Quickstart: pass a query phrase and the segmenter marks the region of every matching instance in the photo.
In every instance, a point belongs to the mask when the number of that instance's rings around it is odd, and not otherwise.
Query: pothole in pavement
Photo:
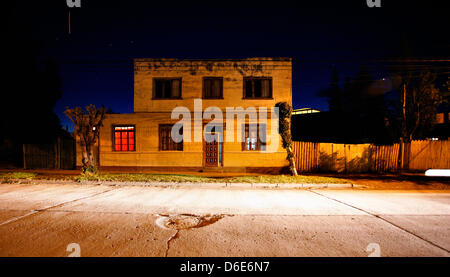
[[[156,225],[164,229],[169,229],[180,230],[185,229],[198,228],[206,226],[212,224],[216,222],[224,217],[223,215],[205,215],[203,216],[187,214],[178,214],[176,215],[160,215],[156,221]]]

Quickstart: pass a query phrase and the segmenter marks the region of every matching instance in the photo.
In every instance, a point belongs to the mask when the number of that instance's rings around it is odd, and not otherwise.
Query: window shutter
[[[260,81],[262,82],[261,83],[262,89],[261,87],[262,93],[261,97],[265,98],[269,98],[271,97],[270,92],[270,79],[264,79]]]
[[[206,98],[210,98],[211,96],[211,79],[204,79],[204,85],[205,93],[204,97]]]
[[[212,93],[213,91],[212,96],[214,98],[219,98],[220,96],[220,80],[218,79],[213,79],[212,82],[213,86],[212,84]]]
[[[246,79],[245,82],[244,87],[245,85],[245,97],[248,98],[252,98],[253,96],[252,82],[253,83],[251,79]]]
[[[266,125],[266,124],[260,124],[259,126],[258,135],[258,139],[259,149],[263,151],[267,150],[266,149],[267,136]]]
[[[173,79],[171,85],[171,98],[180,98],[181,96],[180,84],[180,80],[178,79]]]

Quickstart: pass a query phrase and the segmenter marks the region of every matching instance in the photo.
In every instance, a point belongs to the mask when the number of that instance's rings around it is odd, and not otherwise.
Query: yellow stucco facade
[[[252,58],[248,59],[198,60],[158,59],[134,59],[134,112],[130,114],[107,114],[100,129],[99,150],[99,160],[101,168],[118,167],[143,168],[164,168],[175,172],[184,168],[201,170],[205,168],[205,147],[204,138],[196,140],[195,132],[202,132],[202,127],[212,119],[206,108],[215,107],[222,111],[224,123],[222,132],[223,142],[220,146],[221,157],[217,167],[213,167],[212,170],[233,170],[250,171],[254,169],[269,170],[287,167],[286,152],[282,147],[278,132],[271,130],[273,115],[269,114],[266,123],[266,137],[268,141],[265,150],[247,151],[239,139],[238,122],[237,117],[227,121],[227,108],[241,108],[250,110],[254,108],[257,112],[262,106],[270,110],[278,102],[285,101],[292,105],[292,62],[290,58]],[[173,124],[180,121],[181,117],[170,118],[176,107],[189,111],[190,120],[183,121],[183,134],[182,151],[170,150],[161,150],[160,124]],[[114,144],[114,126],[133,126],[135,131],[135,146],[133,151],[116,151]],[[245,81],[247,77],[271,78],[271,96],[247,98],[244,91]],[[178,99],[156,99],[155,94],[155,80],[159,78],[177,78],[181,87]],[[217,99],[204,99],[204,79],[208,77],[220,78],[222,83],[222,95]],[[263,119],[246,117],[244,124],[261,123]],[[228,129],[234,127],[233,141],[227,141]],[[201,103],[201,111],[197,107]],[[78,159],[77,165],[82,165]],[[190,141],[186,138],[190,134]],[[235,115],[243,113],[238,111]],[[194,103],[198,103],[195,109]]]

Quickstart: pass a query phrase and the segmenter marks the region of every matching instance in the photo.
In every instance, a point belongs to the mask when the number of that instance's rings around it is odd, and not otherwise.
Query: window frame
[[[241,125],[243,126],[242,127],[241,131],[242,135],[242,141],[241,143],[242,147],[242,151],[247,151],[251,152],[260,151],[266,151],[267,141],[265,143],[262,142],[260,138],[260,125],[263,125],[259,123],[245,123]],[[255,125],[257,126],[256,130],[257,134],[257,145],[256,149],[252,150],[253,149],[246,149],[246,137],[247,127],[248,125],[248,130],[250,130],[250,125]],[[266,131],[265,135],[267,140],[267,126],[265,126]],[[264,149],[261,148],[261,146],[264,146]],[[262,124],[265,125],[267,124]]]
[[[223,77],[222,77],[207,76],[202,78],[202,99],[224,99],[223,96]],[[218,97],[207,97],[206,94],[206,90],[205,81],[209,79],[210,80],[220,80],[220,96]]]
[[[153,77],[152,86],[152,100],[177,100],[182,99],[182,78],[180,77]],[[180,84],[179,91],[179,97],[169,97],[171,98],[163,97],[156,97],[156,81],[158,81],[159,80],[166,80],[164,81],[171,80],[169,81],[175,80],[179,80]]]
[[[244,77],[243,80],[243,99],[247,100],[258,99],[273,99],[273,79],[271,76],[263,77],[256,77],[250,76],[248,77]],[[255,87],[254,84],[254,80],[269,80],[269,84],[270,96],[268,97],[247,97],[246,94],[246,81],[248,80],[252,80],[253,82],[253,88]],[[254,94],[254,89],[252,92],[253,96]]]
[[[124,152],[122,153],[131,152],[136,152],[136,126],[133,124],[122,124],[118,125],[112,125],[112,148],[113,152]],[[115,145],[116,147],[116,140],[115,135],[116,131],[115,128],[117,127],[133,127],[134,139],[134,149],[132,150],[116,150]],[[126,144],[129,145],[129,144],[130,143]],[[121,143],[120,145],[122,145]]]
[[[162,149],[162,128],[171,126],[170,127],[171,130],[172,128],[176,123],[172,124],[168,123],[169,124],[159,124],[158,127],[158,151],[165,152],[171,151],[182,152],[184,151],[184,136],[183,139],[180,143],[177,143],[173,142],[173,144],[178,145],[176,144],[181,144],[181,149],[166,149],[168,150]],[[183,136],[184,135],[184,131],[182,127]]]

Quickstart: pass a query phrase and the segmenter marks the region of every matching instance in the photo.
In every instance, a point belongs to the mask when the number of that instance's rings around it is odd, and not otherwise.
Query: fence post
[[[400,171],[404,169],[404,142],[402,138],[401,139],[399,146],[398,164]]]
[[[55,169],[59,169],[60,167],[60,139],[58,136],[54,144],[54,167]]]
[[[408,170],[409,168],[410,155],[411,147],[411,142],[407,143],[405,143],[403,139],[402,139],[400,143],[399,156],[399,164],[400,170]]]
[[[58,154],[57,159],[58,157],[57,162],[57,169],[61,169],[62,162],[61,161],[62,144],[61,137],[58,136],[57,139],[57,144]]]
[[[404,155],[405,159],[404,164],[404,168],[405,170],[409,170],[410,159],[411,149],[411,145],[412,141],[408,143],[405,146],[405,153]]]
[[[23,144],[23,165],[24,169],[27,169],[26,156],[26,144]]]

